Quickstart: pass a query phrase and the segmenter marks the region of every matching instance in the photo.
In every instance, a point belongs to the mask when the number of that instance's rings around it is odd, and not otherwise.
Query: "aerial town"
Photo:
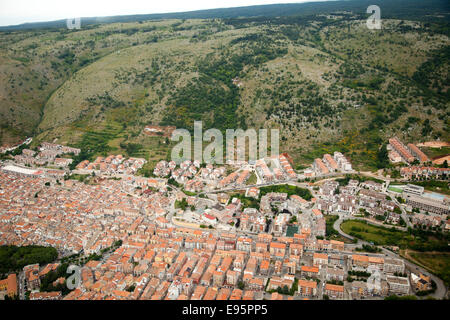
[[[0,303],[11,307],[11,314],[25,319],[45,314],[93,315],[84,308],[65,308],[55,314],[55,305],[90,304],[103,318],[113,304],[128,317],[135,315],[137,308],[122,308],[123,303],[143,306],[145,315],[156,317],[158,306],[167,319],[250,317],[275,319],[285,314],[303,317],[309,306],[314,317],[367,315],[411,319],[420,312],[443,311],[450,296],[450,0],[348,0],[110,1],[0,0]],[[121,301],[98,309],[91,300]]]
[[[154,168],[152,177],[139,176],[139,171],[147,161],[141,158],[126,158],[121,155],[97,156],[93,162],[85,160],[72,167],[73,157],[81,153],[80,149],[44,142],[35,150],[27,149],[29,141],[13,159],[0,162],[0,245],[52,247],[57,250],[57,260],[26,265],[17,273],[5,274],[0,283],[0,297],[36,300],[294,300],[337,299],[345,300],[382,299],[392,295],[407,296],[427,292],[441,299],[447,292],[442,279],[400,256],[398,245],[381,245],[358,238],[356,226],[345,232],[341,225],[353,221],[400,231],[416,227],[447,233],[450,229],[450,203],[448,197],[409,182],[404,184],[357,174],[346,156],[339,152],[318,158],[307,168],[295,171],[292,158],[286,153],[247,163],[216,165],[187,160],[178,164],[173,161],[159,161]],[[405,181],[424,176],[448,181],[449,169],[433,166],[428,157],[415,145],[404,146],[396,137],[389,140],[389,157],[393,163],[405,163],[400,174]],[[69,263],[81,267],[81,281],[76,288],[70,290],[66,287],[70,275],[59,271]]]

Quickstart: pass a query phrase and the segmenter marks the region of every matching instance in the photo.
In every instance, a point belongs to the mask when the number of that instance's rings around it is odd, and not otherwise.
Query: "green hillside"
[[[411,8],[409,20],[383,19],[383,30],[368,30],[365,23],[365,12],[334,12],[296,16],[212,19],[180,19],[89,25],[80,30],[48,29],[0,32],[0,81],[5,84],[0,89],[0,137],[2,144],[12,143],[31,135],[38,137],[34,143],[55,140],[63,144],[85,147],[92,144],[93,153],[133,153],[155,159],[166,158],[169,147],[164,138],[150,138],[141,133],[147,124],[171,125],[192,130],[194,120],[203,120],[204,128],[280,128],[282,151],[290,152],[300,165],[325,152],[340,150],[356,162],[359,169],[377,169],[380,147],[388,136],[397,135],[409,143],[438,138],[449,141],[449,93],[448,89],[449,51],[448,24],[444,21],[425,21]],[[231,80],[237,77],[240,82],[239,88]]]

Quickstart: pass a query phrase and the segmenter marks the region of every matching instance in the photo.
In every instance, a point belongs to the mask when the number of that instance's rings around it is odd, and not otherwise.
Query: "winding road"
[[[396,259],[400,259],[404,261],[406,267],[416,273],[422,273],[426,275],[430,275],[431,279],[435,282],[437,286],[436,290],[431,296],[437,299],[442,299],[446,296],[447,292],[447,288],[442,280],[422,267],[417,265],[410,261],[389,250],[379,246],[379,247],[385,255]],[[347,234],[341,230],[341,225],[345,220],[340,215],[338,220],[336,220],[333,226],[335,230],[339,232],[339,234],[349,239],[354,240],[355,238]],[[370,243],[359,239],[357,239],[357,245],[361,245],[365,244],[367,245],[371,245]]]

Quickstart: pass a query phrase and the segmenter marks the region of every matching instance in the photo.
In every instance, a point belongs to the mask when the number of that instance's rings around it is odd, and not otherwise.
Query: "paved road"
[[[334,222],[333,228],[337,231],[339,232],[339,234],[346,238],[351,239],[349,240],[354,240],[354,237],[351,236],[343,232],[340,227],[342,223],[345,220],[340,216],[339,215],[339,219]]]
[[[400,209],[402,213],[401,214],[402,219],[406,222],[407,226],[413,228],[413,226],[406,212],[406,211],[403,206],[399,203],[395,197],[393,197],[393,200],[395,203]]]
[[[20,271],[18,275],[18,279],[19,295],[19,299],[21,300],[25,300],[25,291],[26,293],[25,286],[25,276],[23,271]]]
[[[422,273],[426,275],[430,275],[431,279],[436,283],[437,287],[435,293],[431,294],[431,296],[438,299],[442,299],[446,296],[447,292],[447,288],[442,280],[436,276],[425,269],[400,256],[396,254],[391,251],[384,248],[381,248],[383,253],[384,253],[393,258],[395,258],[403,260],[405,264],[411,271],[416,271],[413,273]]]
[[[393,252],[382,247],[380,247],[383,253],[392,258],[404,260],[405,266],[415,273],[419,273],[420,272],[427,275],[430,275],[431,279],[436,283],[437,287],[436,291],[431,296],[438,299],[442,299],[446,296],[447,292],[447,288],[442,280],[433,274],[432,274],[425,269],[402,257]],[[344,219],[340,218],[336,220],[333,226],[335,230],[336,230],[343,236],[352,240],[355,238],[343,232],[340,227]],[[368,242],[358,239],[358,244],[362,244],[371,245]]]
[[[387,228],[391,229],[393,228],[402,231],[406,232],[408,228],[394,225],[384,224],[383,222],[361,217],[353,216],[351,217],[347,218],[349,219],[356,220],[365,221],[368,223],[378,226]]]

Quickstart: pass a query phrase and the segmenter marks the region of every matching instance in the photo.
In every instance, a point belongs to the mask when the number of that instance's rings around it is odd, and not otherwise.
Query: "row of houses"
[[[391,161],[395,163],[403,161],[407,163],[413,163],[416,159],[421,163],[429,162],[431,161],[428,156],[421,151],[418,147],[411,143],[406,146],[396,137],[392,137],[394,138],[389,139],[389,144],[388,148],[390,149],[389,157]]]
[[[400,173],[402,177],[409,180],[416,179],[440,179],[444,180],[450,177],[450,168],[423,167],[417,166],[412,166],[410,167],[404,167],[400,169]]]

